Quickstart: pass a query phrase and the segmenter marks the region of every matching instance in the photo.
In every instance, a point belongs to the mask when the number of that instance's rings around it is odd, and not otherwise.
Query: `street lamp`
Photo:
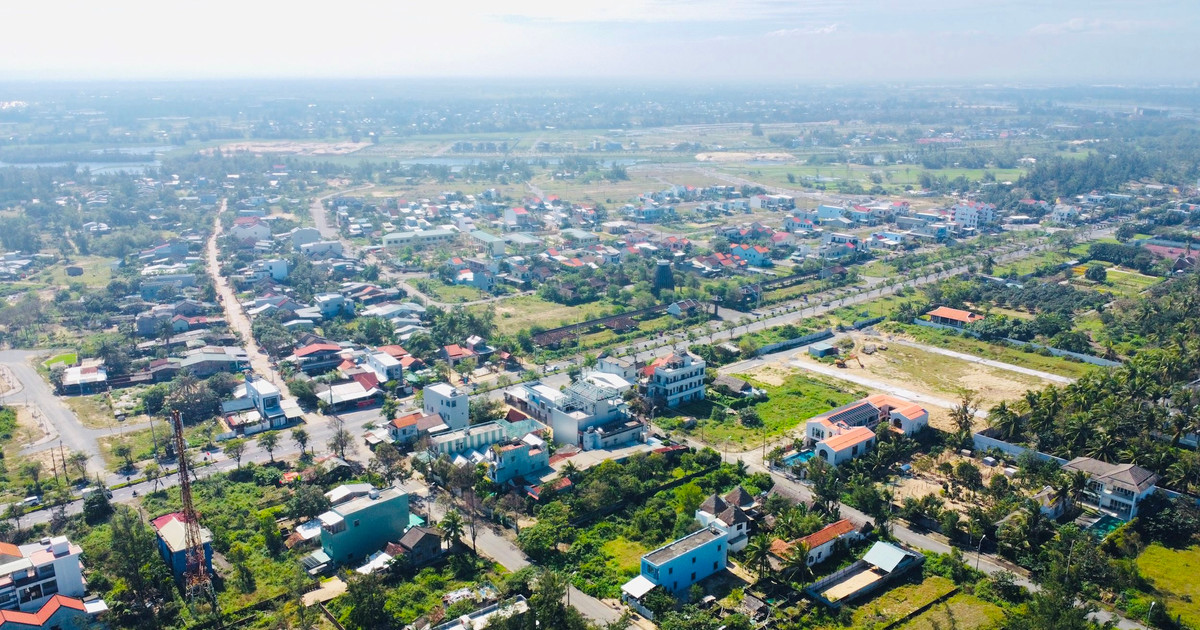
[[[979,571],[980,560],[981,556],[981,549],[983,541],[986,539],[986,535],[982,535],[977,548],[977,556],[976,571]]]

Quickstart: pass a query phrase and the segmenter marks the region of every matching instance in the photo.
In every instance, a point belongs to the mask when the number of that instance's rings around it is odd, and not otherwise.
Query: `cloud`
[[[776,21],[801,18],[818,19],[831,17],[847,7],[832,0],[814,0],[807,2],[796,2],[792,0],[575,0],[567,3],[542,0],[509,0],[500,11],[483,12],[494,20],[514,22],[571,23],[665,23]]]
[[[826,25],[820,26],[793,28],[775,30],[767,33],[767,37],[791,37],[797,35],[822,35],[831,34],[837,32],[840,25],[837,23],[831,23]]]
[[[1160,23],[1156,22],[1139,20],[1112,20],[1076,17],[1059,23],[1043,23],[1030,28],[1029,33],[1033,35],[1050,35],[1057,36],[1075,34],[1106,34],[1120,32],[1125,32],[1160,27]]]

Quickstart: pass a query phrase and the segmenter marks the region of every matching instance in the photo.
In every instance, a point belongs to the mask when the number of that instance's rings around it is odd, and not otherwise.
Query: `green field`
[[[991,603],[971,595],[959,593],[942,602],[937,603],[933,607],[910,620],[899,628],[903,630],[936,630],[953,628],[959,630],[982,630],[996,627],[1005,614],[1002,609]]]
[[[1005,265],[999,265],[994,268],[993,275],[998,276],[1006,276],[1011,272],[1018,276],[1033,273],[1038,267],[1048,264],[1060,264],[1077,258],[1058,250],[1047,250]]]
[[[429,293],[431,297],[438,301],[452,304],[473,301],[487,298],[489,295],[473,287],[464,285],[448,285],[436,280],[432,280],[417,288]]]
[[[506,299],[495,303],[497,329],[500,333],[510,334],[536,325],[548,329],[579,322],[598,317],[603,313],[611,313],[614,308],[612,304],[604,300],[582,305],[568,306],[545,300],[535,295],[526,295]],[[483,310],[491,305],[475,307]]]
[[[754,406],[762,421],[763,427],[746,428],[731,415],[719,422],[712,422],[707,418],[713,405],[706,403],[681,410],[696,415],[701,424],[690,432],[694,435],[704,434],[702,439],[711,444],[731,444],[746,446],[760,443],[765,438],[778,437],[792,430],[809,418],[864,396],[865,392],[848,392],[819,380],[794,373],[786,376],[780,385],[774,385],[755,379],[753,374],[741,374],[735,375],[768,392],[768,398]]]
[[[637,574],[640,570],[642,556],[649,550],[640,543],[628,540],[622,537],[618,537],[605,543],[602,547],[603,551],[612,557],[611,564],[615,565],[618,572],[623,576]]]
[[[32,281],[39,281],[54,286],[68,286],[73,283],[82,283],[90,288],[97,288],[106,287],[113,277],[110,265],[114,260],[97,256],[80,256],[74,258],[68,263],[57,263],[28,279]],[[83,268],[83,274],[75,277],[68,276],[66,270],[67,266],[77,266]]]
[[[1163,281],[1165,278],[1144,275],[1133,271],[1109,268],[1107,275],[1107,281],[1102,285],[1096,285],[1096,290],[1113,294],[1120,297],[1132,297],[1153,286]]]
[[[1200,627],[1200,581],[1196,577],[1200,572],[1200,546],[1177,550],[1167,548],[1157,543],[1147,548],[1137,559],[1137,565],[1143,576],[1148,579],[1156,590],[1166,601],[1168,612],[1172,617],[1178,615],[1184,624],[1190,627]]]
[[[902,584],[861,605],[854,611],[852,627],[859,628],[875,625],[884,625],[901,620],[923,607],[953,592],[956,588],[951,580],[938,576],[932,576],[919,583]]]
[[[49,367],[60,362],[65,366],[70,366],[75,365],[78,361],[77,353],[69,352],[51,357],[42,363],[47,367]]]

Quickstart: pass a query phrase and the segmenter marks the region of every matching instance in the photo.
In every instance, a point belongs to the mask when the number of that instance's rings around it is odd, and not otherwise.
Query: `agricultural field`
[[[1159,544],[1155,544],[1147,548],[1137,559],[1137,565],[1142,574],[1153,586],[1157,594],[1165,599],[1168,611],[1172,617],[1179,615],[1183,623],[1190,627],[1200,627],[1200,582],[1195,578],[1200,572],[1200,547],[1194,546],[1184,549],[1170,549]]]

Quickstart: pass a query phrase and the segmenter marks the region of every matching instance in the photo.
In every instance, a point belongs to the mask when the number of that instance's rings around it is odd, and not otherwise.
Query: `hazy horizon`
[[[161,3],[135,0],[115,6],[51,1],[0,6],[0,18],[10,27],[0,45],[0,81],[163,80],[278,78],[592,80],[828,84],[897,82],[1082,85],[1115,83],[1188,84],[1200,79],[1200,45],[1192,35],[1200,19],[1200,4],[1176,0],[1149,2],[1068,0],[1051,5],[1027,0],[1000,0],[978,3],[920,0],[898,4],[879,0],[821,1],[747,0],[617,0],[564,3],[522,0],[499,3],[453,1],[415,7],[363,0],[333,4],[304,2],[255,2]]]

